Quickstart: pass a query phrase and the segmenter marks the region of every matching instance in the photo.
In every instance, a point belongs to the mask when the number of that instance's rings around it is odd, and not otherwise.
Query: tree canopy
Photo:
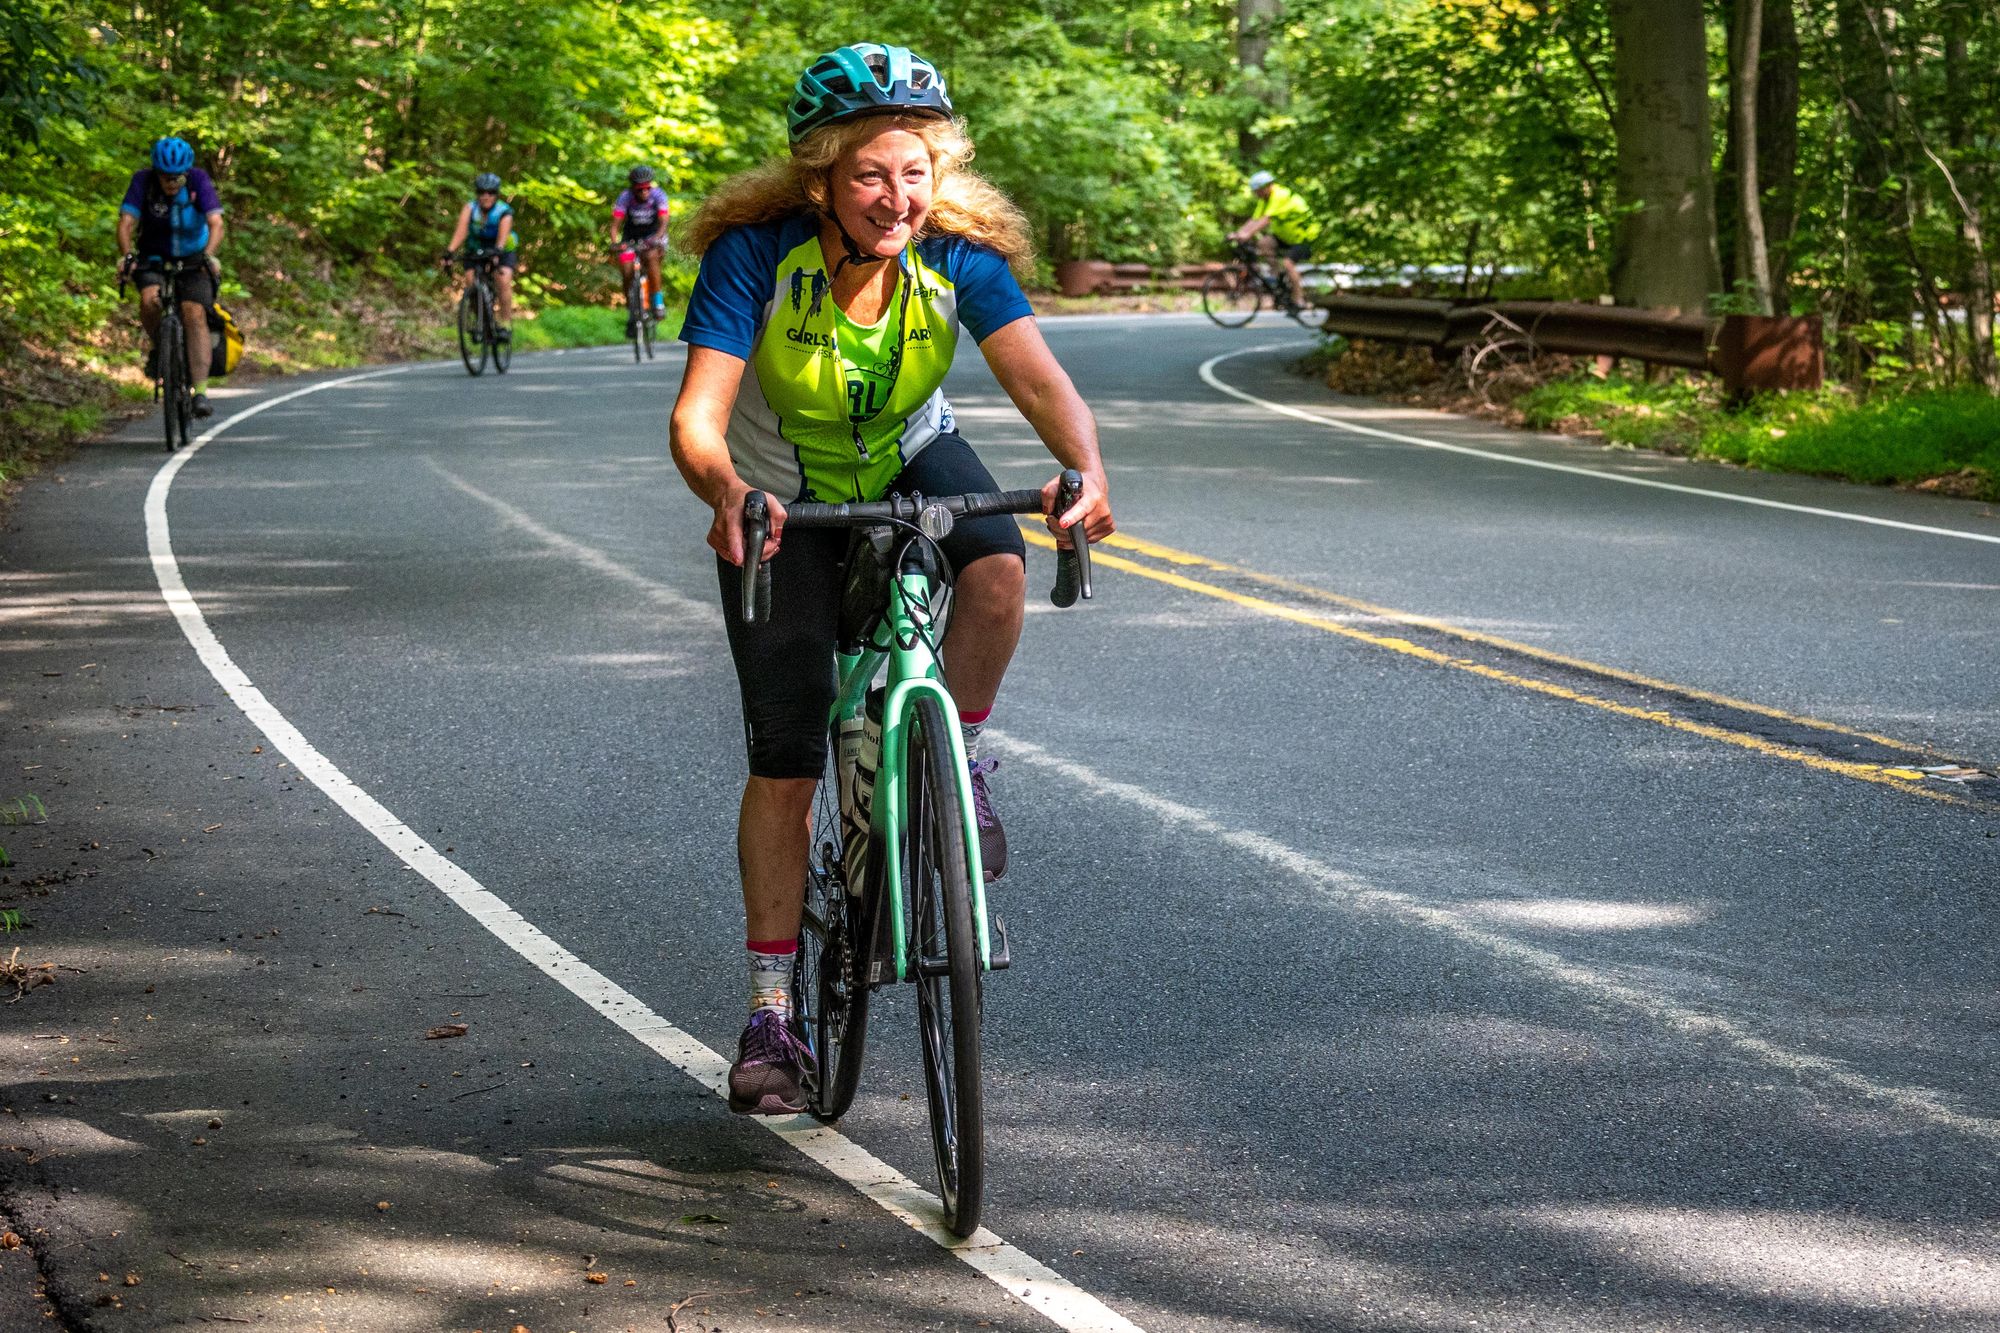
[[[1268,166],[1322,210],[1324,258],[1362,265],[1497,269],[1522,293],[1823,312],[1870,362],[1918,360],[1939,376],[1994,382],[1988,226],[2000,164],[2000,9],[1986,0],[1661,0],[970,0],[965,5],[809,0],[316,0],[266,7],[195,1],[0,0],[0,149],[12,170],[0,189],[0,318],[79,326],[108,313],[115,202],[155,136],[181,133],[215,176],[230,214],[232,261],[262,296],[299,282],[415,274],[440,244],[474,170],[498,170],[522,219],[529,298],[588,299],[607,282],[601,233],[609,198],[632,163],[651,162],[682,208],[727,174],[783,149],[782,95],[810,54],[850,40],[913,46],[942,68],[979,146],[977,165],[1029,212],[1044,257],[1171,262],[1214,255],[1221,232],[1246,209],[1243,175]]]

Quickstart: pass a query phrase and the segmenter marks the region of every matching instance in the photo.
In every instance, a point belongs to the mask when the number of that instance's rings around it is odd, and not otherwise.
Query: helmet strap
[[[865,253],[846,229],[836,213],[829,209],[827,214],[834,223],[842,241],[845,253],[835,266],[832,277],[837,278],[844,267],[851,263],[858,267],[883,262],[890,257]]]

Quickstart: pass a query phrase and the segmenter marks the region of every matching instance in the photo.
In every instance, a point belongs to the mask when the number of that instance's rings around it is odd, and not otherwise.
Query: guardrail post
[[[1730,315],[1724,318],[1712,352],[1712,366],[1722,376],[1728,396],[1735,401],[1756,392],[1819,389],[1824,381],[1825,354],[1820,316]]]

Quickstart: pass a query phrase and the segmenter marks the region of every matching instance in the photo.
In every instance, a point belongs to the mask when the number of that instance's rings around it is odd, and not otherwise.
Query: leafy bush
[[[626,342],[624,307],[592,305],[557,305],[543,308],[530,319],[518,319],[514,326],[515,347],[522,351],[559,348],[613,345]],[[682,311],[669,305],[666,316],[656,328],[656,342],[667,342],[677,335]]]
[[[1823,475],[1867,483],[1907,485],[1948,478],[1947,490],[2000,499],[2000,400],[1972,390],[1879,394],[1861,402],[1839,387],[1812,393],[1762,395],[1738,410],[1725,409],[1716,382],[1685,377],[1656,383],[1619,376],[1606,380],[1580,374],[1532,389],[1514,404],[1532,428],[1595,431],[1614,443],[1705,456],[1760,469]]]

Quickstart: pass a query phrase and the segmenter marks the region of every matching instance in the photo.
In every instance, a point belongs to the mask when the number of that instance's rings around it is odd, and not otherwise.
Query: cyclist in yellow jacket
[[[1321,226],[1304,198],[1276,181],[1272,173],[1260,170],[1250,175],[1247,184],[1257,202],[1251,218],[1228,237],[1233,241],[1246,241],[1268,231],[1271,243],[1286,273],[1291,299],[1295,306],[1303,303],[1301,276],[1296,263],[1309,258]]]

